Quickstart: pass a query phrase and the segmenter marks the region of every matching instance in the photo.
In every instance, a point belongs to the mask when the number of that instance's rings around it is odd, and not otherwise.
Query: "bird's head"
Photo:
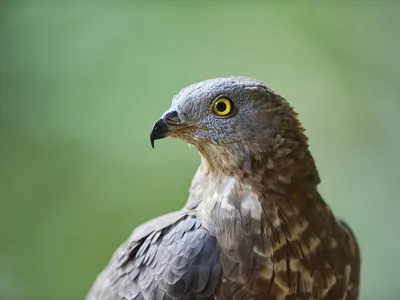
[[[153,148],[154,141],[168,136],[178,138],[195,146],[212,167],[223,171],[226,170],[237,169],[247,173],[252,172],[253,167],[265,158],[266,154],[280,143],[287,129],[296,126],[300,127],[295,115],[288,102],[268,88],[262,83],[250,78],[237,77],[211,79],[196,83],[181,90],[173,99],[171,106],[154,125],[150,137]]]

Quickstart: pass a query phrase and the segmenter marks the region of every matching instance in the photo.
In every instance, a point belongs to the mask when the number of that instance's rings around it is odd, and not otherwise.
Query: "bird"
[[[174,96],[171,107],[154,123],[150,136],[151,146],[155,147],[155,141],[168,137],[179,139],[195,147],[200,154],[201,161],[190,186],[187,202],[182,209],[150,220],[134,229],[130,237],[116,250],[105,269],[100,273],[86,296],[86,300],[163,299],[274,300],[358,299],[361,267],[360,248],[354,232],[346,222],[335,215],[318,190],[320,179],[304,128],[289,102],[262,82],[252,78],[235,76],[207,79],[187,86]]]

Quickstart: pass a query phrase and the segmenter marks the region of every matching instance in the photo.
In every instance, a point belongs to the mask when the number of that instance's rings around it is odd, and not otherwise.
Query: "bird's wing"
[[[114,254],[109,264],[97,279],[87,297],[88,300],[147,299],[212,299],[213,293],[220,281],[221,273],[217,242],[215,238],[209,234],[195,217],[181,212],[176,212],[152,220],[138,227],[131,236]]]
[[[349,263],[347,267],[348,273],[346,277],[344,289],[347,295],[347,300],[357,300],[359,297],[360,275],[361,265],[360,248],[359,248],[357,239],[354,233],[348,224],[342,219],[338,219],[339,227],[341,227],[343,231],[343,235],[348,237],[343,239],[340,242],[343,248],[347,251],[349,258]]]

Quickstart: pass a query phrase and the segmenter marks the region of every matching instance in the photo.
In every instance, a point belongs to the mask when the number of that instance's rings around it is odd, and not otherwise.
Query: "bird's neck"
[[[242,211],[243,207],[251,207],[255,210],[248,213],[250,217],[255,216],[260,219],[262,225],[268,233],[268,239],[272,241],[272,245],[280,246],[282,239],[307,239],[313,242],[315,236],[329,234],[336,222],[330,209],[319,194],[317,187],[320,181],[314,160],[308,148],[307,140],[303,134],[294,138],[282,137],[281,141],[277,141],[276,146],[265,152],[261,158],[253,158],[250,172],[232,168],[223,168],[219,169],[206,157],[202,157],[202,163],[192,185],[190,198],[200,200],[199,210],[204,223],[209,225],[209,229],[216,234],[222,229],[218,223],[221,216],[232,215],[232,220],[235,213],[232,207],[237,210],[237,215],[241,217],[249,211]]]
[[[271,144],[260,151],[253,152],[238,145],[231,151],[213,146],[213,151],[206,151],[211,149],[210,146],[200,149],[202,160],[197,176],[203,177],[203,181],[207,182],[209,178],[218,184],[223,184],[226,177],[233,177],[240,185],[247,186],[251,186],[254,193],[262,195],[268,195],[267,201],[274,205],[281,200],[276,201],[273,199],[289,199],[293,202],[300,202],[299,195],[295,195],[300,191],[306,194],[313,194],[315,197],[320,198],[317,189],[320,179],[314,160],[309,150],[308,140],[301,125],[297,119],[292,119],[292,123],[285,128],[284,132],[279,133],[273,138]],[[215,155],[209,155],[210,152]]]
[[[262,206],[267,213],[270,224],[281,223],[282,219],[300,214],[307,216],[316,216],[325,210],[329,210],[329,208],[320,195],[318,189],[318,185],[320,182],[319,176],[313,159],[307,148],[300,149],[291,149],[290,153],[287,148],[282,147],[273,152],[269,153],[265,160],[265,164],[256,165],[254,172],[247,173],[243,172],[235,172],[234,168],[228,172],[217,170],[211,166],[207,159],[203,158],[199,169],[191,188],[191,192],[204,200],[203,191],[208,195],[217,193],[223,189],[226,184],[227,180],[233,179],[240,190],[251,190]],[[200,188],[197,183],[201,183]]]

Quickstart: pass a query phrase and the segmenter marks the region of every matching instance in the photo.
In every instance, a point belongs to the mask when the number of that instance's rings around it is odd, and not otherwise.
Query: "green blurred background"
[[[186,85],[210,77],[237,75],[250,76],[261,80],[286,97],[297,110],[310,138],[310,144],[322,177],[321,191],[336,213],[350,223],[361,243],[363,262],[361,300],[400,299],[399,283],[400,253],[399,151],[400,139],[399,103],[400,83],[400,1],[262,2],[207,1],[199,2],[143,2],[127,1],[2,1],[0,7],[0,299],[82,299],[99,271],[104,267],[113,251],[130,233],[134,227],[148,219],[180,208],[186,200],[188,187],[199,161],[199,155],[182,142],[169,140],[159,142],[155,151],[150,148],[149,131],[154,121],[169,107],[172,96]]]

